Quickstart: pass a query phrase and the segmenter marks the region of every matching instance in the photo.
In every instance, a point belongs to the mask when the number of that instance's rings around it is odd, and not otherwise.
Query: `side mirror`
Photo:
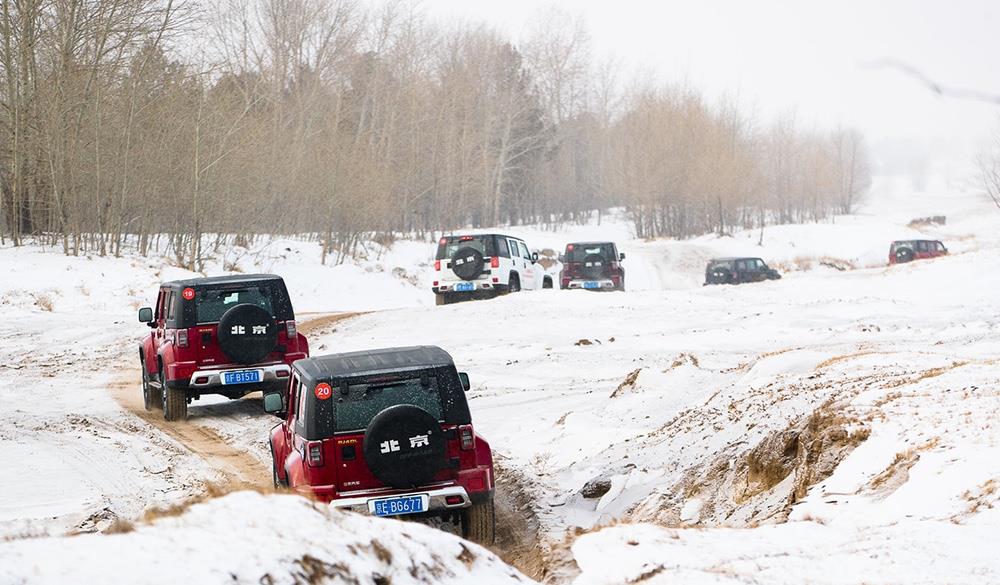
[[[139,308],[138,316],[138,320],[143,323],[151,324],[153,321],[153,312],[151,308],[147,307]]]
[[[539,256],[538,252],[532,252],[531,257],[531,259],[533,263],[537,263]]]
[[[620,253],[619,256],[619,261],[623,261],[625,258],[626,257],[624,253]]]
[[[464,372],[459,372],[459,377],[464,391],[469,391],[471,387],[471,383],[468,374]]]
[[[264,411],[279,417],[283,417],[288,413],[284,403],[284,396],[282,392],[270,392],[263,395]]]
[[[559,254],[558,257],[558,261],[561,263],[565,263],[566,259],[565,255],[563,254]]]

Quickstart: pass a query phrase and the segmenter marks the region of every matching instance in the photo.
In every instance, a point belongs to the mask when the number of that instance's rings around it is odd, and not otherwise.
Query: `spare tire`
[[[451,269],[458,277],[464,280],[472,280],[478,277],[481,273],[484,267],[484,257],[480,250],[467,246],[457,250],[451,259]]]
[[[226,311],[220,319],[217,334],[220,349],[227,357],[236,363],[243,364],[257,363],[275,349],[277,342],[277,325],[274,318],[263,308],[250,304],[239,304]]]
[[[427,411],[414,405],[402,404],[387,408],[374,416],[365,431],[363,449],[366,462],[373,475],[387,485],[398,488],[413,487],[429,483],[446,464],[446,440],[439,422]]]
[[[914,258],[914,253],[912,249],[908,247],[902,247],[896,250],[896,259],[898,263],[904,263],[912,261]]]
[[[582,270],[583,275],[587,278],[594,279],[600,278],[604,276],[607,265],[606,259],[601,254],[589,254],[584,258]]]

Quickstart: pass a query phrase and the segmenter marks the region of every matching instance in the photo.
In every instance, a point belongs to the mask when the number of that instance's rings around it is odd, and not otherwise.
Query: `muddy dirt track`
[[[182,445],[200,458],[221,475],[221,485],[214,485],[212,490],[223,493],[242,489],[273,490],[271,471],[265,463],[244,449],[232,444],[216,430],[198,421],[214,416],[231,417],[262,412],[259,396],[255,394],[241,400],[199,408],[185,422],[166,422],[160,410],[146,411],[143,404],[138,371],[127,367],[109,388],[109,393],[125,409]],[[491,549],[503,559],[534,579],[543,579],[547,573],[547,554],[539,545],[539,527],[526,494],[520,488],[516,473],[498,465],[496,504],[497,524],[497,542]],[[352,313],[309,313],[301,315],[307,319],[298,325],[301,332],[309,337],[331,333],[338,323],[362,314]]]

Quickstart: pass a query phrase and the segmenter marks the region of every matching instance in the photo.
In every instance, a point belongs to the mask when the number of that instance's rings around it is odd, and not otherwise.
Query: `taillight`
[[[491,268],[499,268],[500,265],[499,261],[499,257],[495,256],[491,258],[490,264]]]
[[[475,444],[473,428],[467,425],[459,428],[460,446],[462,450],[472,450]]]
[[[452,506],[459,505],[464,503],[464,498],[459,495],[450,495],[445,497],[445,501],[446,505]]]
[[[441,262],[440,260],[436,260],[434,264],[434,270],[436,271],[440,271],[441,269]]]
[[[322,442],[306,442],[306,459],[309,467],[321,467],[324,465],[322,445]]]
[[[276,371],[275,374],[277,378],[286,378],[290,376],[290,371],[281,369]]]
[[[289,339],[294,339],[297,334],[297,328],[295,320],[287,320],[285,323],[286,334]]]
[[[175,342],[178,347],[182,348],[186,348],[189,346],[188,329],[180,329],[176,331],[175,338]]]

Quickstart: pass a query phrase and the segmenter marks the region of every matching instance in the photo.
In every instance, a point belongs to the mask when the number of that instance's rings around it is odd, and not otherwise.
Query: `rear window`
[[[708,271],[719,270],[733,270],[734,264],[732,260],[724,260],[722,261],[713,261],[709,263],[707,269]]]
[[[609,243],[604,244],[583,245],[577,244],[573,244],[567,245],[565,256],[568,262],[583,262],[586,257],[590,255],[599,255],[603,258],[614,258],[614,249],[613,244]]]
[[[239,304],[251,304],[262,308],[270,314],[274,315],[272,299],[272,292],[268,286],[253,286],[245,288],[235,289],[215,290],[210,289],[201,291],[195,297],[195,314],[197,322],[201,324],[218,322],[226,311]]]
[[[894,252],[902,248],[908,248],[912,250],[915,249],[915,241],[897,241],[892,243],[892,251]]]
[[[432,374],[400,380],[382,381],[375,379],[362,383],[349,385],[345,394],[343,389],[336,389],[337,402],[334,406],[334,432],[360,431],[366,428],[374,416],[389,407],[402,404],[410,404],[424,409],[438,420],[442,421],[442,410],[439,395],[437,378]]]
[[[482,253],[484,257],[492,257],[496,255],[497,246],[495,241],[496,237],[492,235],[483,235],[481,236],[450,236],[442,238],[439,242],[436,257],[437,260],[452,258],[458,250],[466,247],[470,247],[475,249]],[[506,257],[506,254],[500,254]]]

